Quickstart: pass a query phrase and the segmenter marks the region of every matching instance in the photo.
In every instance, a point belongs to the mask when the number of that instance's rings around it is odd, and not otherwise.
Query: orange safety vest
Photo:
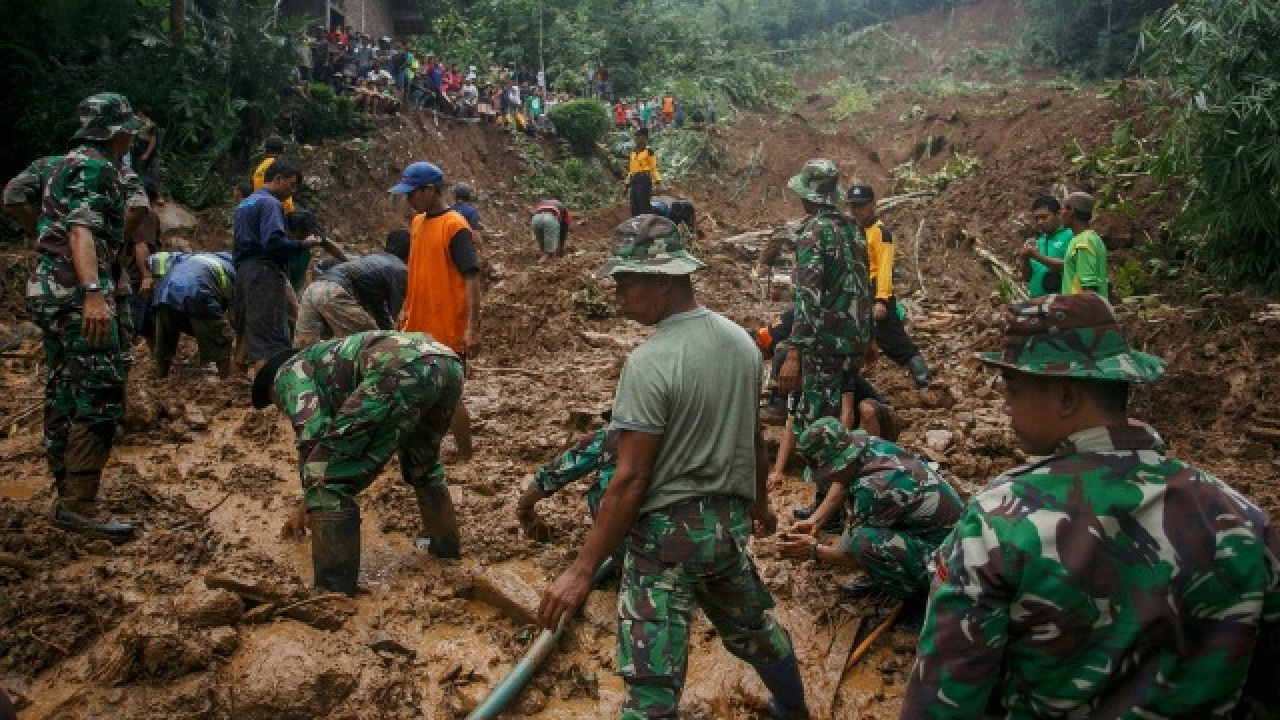
[[[415,216],[411,225],[411,243],[408,261],[407,289],[404,304],[405,319],[400,331],[428,333],[437,341],[458,352],[462,352],[462,341],[467,327],[468,311],[464,278],[453,262],[449,249],[451,239],[461,230],[470,230],[464,217],[455,211],[450,210],[432,218],[423,213]]]

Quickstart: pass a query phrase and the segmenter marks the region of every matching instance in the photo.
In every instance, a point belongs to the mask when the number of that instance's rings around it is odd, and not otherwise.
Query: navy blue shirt
[[[479,212],[473,205],[468,202],[457,202],[450,208],[462,215],[467,221],[473,231],[479,231],[482,229]]]
[[[152,303],[157,306],[164,305],[187,314],[217,317],[223,315],[230,304],[235,275],[230,254],[225,252],[191,254],[171,253],[168,259],[169,266],[156,285]],[[155,263],[149,262],[153,271],[158,269]]]
[[[234,229],[233,242],[234,260],[237,265],[248,259],[267,259],[284,268],[289,252],[310,249],[305,242],[294,240],[287,233],[283,208],[280,201],[264,186],[244,199],[235,210],[233,224]]]

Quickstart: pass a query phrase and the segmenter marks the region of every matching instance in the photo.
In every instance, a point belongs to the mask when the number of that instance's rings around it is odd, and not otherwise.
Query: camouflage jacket
[[[617,455],[617,432],[605,427],[585,436],[574,446],[551,462],[538,469],[534,476],[534,482],[539,491],[546,495],[553,494],[567,485],[592,473],[597,473],[596,481],[588,491],[589,499],[601,499],[616,469]]]
[[[1096,427],[1071,435],[1051,458],[1006,472],[972,499],[949,541],[940,548],[933,589],[902,711],[902,718],[979,717],[990,711],[1001,717],[1225,717],[1240,697],[1247,680],[1265,693],[1276,693],[1280,643],[1280,534],[1264,513],[1231,488],[1206,473],[1165,456],[1150,433],[1141,426]]]
[[[833,211],[825,210],[807,220],[796,235],[796,267],[794,281],[795,322],[790,342],[803,352],[827,355],[861,355],[869,342],[873,331],[872,313],[873,299],[870,283],[868,254],[864,237],[855,222]]]
[[[63,156],[54,155],[40,158],[32,162],[20,173],[8,181],[3,192],[3,204],[7,206],[16,205],[27,205],[35,209],[40,209],[43,190],[56,165],[62,160]]]
[[[420,374],[426,371],[425,363],[432,355],[456,359],[455,353],[424,334],[389,331],[370,331],[319,343],[300,351],[277,371],[275,386],[280,405],[294,427],[299,448],[304,449],[335,430],[345,405],[357,398],[365,404],[364,422],[385,414],[405,382],[421,382]]]
[[[70,152],[53,167],[44,187],[36,247],[40,256],[26,292],[28,297],[48,297],[58,299],[77,297],[79,283],[71,256],[71,228],[75,225],[86,227],[92,232],[97,257],[98,281],[106,293],[111,294],[121,276],[120,255],[125,249],[124,224],[127,205],[135,191],[134,185],[126,181],[124,174],[97,143],[85,143]]]
[[[852,433],[856,443],[862,445],[854,464],[857,468],[855,484],[846,490],[846,506],[852,525],[898,529],[934,543],[941,543],[951,531],[963,511],[964,505],[957,493],[942,476],[915,455],[888,441],[857,430]]]

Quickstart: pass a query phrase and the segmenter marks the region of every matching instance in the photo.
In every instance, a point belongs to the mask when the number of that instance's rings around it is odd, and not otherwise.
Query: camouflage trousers
[[[862,362],[862,355],[821,355],[806,352],[802,354],[801,364],[802,378],[801,388],[792,411],[794,433],[798,438],[813,422],[827,417],[839,418],[842,395],[846,388],[854,387]]]
[[[122,330],[118,322],[113,321],[107,342],[101,347],[91,347],[81,335],[83,317],[81,303],[73,298],[40,297],[28,297],[27,308],[35,324],[41,329],[47,370],[44,398],[44,443],[48,467],[59,485],[66,473],[97,473],[105,466],[119,421],[123,418],[125,383],[132,353],[122,344]],[[121,314],[117,306],[117,321]]]
[[[837,545],[841,551],[853,557],[866,575],[888,595],[901,599],[929,590],[932,574],[930,565],[937,549],[950,533],[950,528],[919,536],[891,528],[862,526],[849,529],[840,538]]]
[[[686,675],[691,616],[695,606],[701,608],[730,652],[756,667],[771,665],[787,657],[792,651],[789,633],[766,612],[775,605],[745,549],[750,530],[746,499],[720,496],[687,500],[639,517],[628,538],[619,595],[618,670],[627,688],[622,718],[675,718]]]
[[[342,507],[342,498],[352,498],[370,485],[395,451],[399,453],[402,477],[411,487],[446,487],[444,469],[438,458],[440,446],[462,394],[464,378],[461,362],[449,356],[432,356],[404,361],[392,361],[381,367],[378,375],[366,381],[338,407],[327,410],[331,416],[313,424],[322,429],[308,438],[298,438],[305,503],[309,511],[333,511]],[[405,381],[392,383],[393,390],[387,391],[387,378],[401,377]]]

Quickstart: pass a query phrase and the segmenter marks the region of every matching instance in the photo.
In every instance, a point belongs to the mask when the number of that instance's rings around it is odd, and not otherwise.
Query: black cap
[[[847,192],[846,198],[849,203],[856,204],[864,204],[875,200],[875,194],[873,189],[870,185],[860,184],[855,184],[850,186]]]
[[[298,351],[292,348],[278,353],[266,361],[257,372],[254,378],[251,397],[253,408],[262,409],[272,404],[271,395],[271,388],[274,383],[277,374],[281,367],[295,355]]]

